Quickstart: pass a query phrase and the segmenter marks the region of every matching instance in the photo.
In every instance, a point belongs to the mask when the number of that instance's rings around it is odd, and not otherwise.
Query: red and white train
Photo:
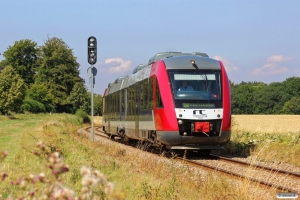
[[[209,58],[205,53],[162,52],[155,55],[149,60],[148,64],[142,64],[136,67],[131,75],[124,77],[120,77],[109,84],[104,93],[103,98],[103,131],[111,137],[120,137],[127,140],[138,140],[147,141],[156,146],[162,148],[176,150],[205,150],[222,149],[224,144],[230,140],[231,132],[231,105],[230,84],[223,63],[220,61]]]

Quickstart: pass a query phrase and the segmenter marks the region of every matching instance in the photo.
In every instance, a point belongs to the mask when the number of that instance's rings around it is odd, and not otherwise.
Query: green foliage
[[[1,62],[0,60],[0,74],[1,72],[5,67],[4,62],[4,61],[3,59]]]
[[[98,94],[94,94],[94,115],[98,116],[102,116],[102,110],[103,112],[102,108],[103,110],[102,105],[102,95]]]
[[[298,114],[299,116],[300,112],[300,97],[292,97],[292,99],[286,102],[285,102],[284,106],[282,110],[283,113],[288,114]]]
[[[22,106],[21,105],[21,110],[24,111],[26,111],[32,113],[37,113],[46,112],[46,108],[45,108],[44,104],[41,103],[35,100],[31,99],[25,99]]]
[[[69,98],[69,103],[72,104],[73,113],[75,113],[76,110],[80,109],[86,112],[89,112],[90,110],[90,99],[85,86],[81,82],[77,82],[79,83],[76,83],[71,92]]]
[[[287,79],[283,83],[276,82],[268,84],[260,82],[244,82],[237,84],[231,83],[232,105],[232,113],[235,114],[299,114],[299,108],[296,106],[300,104],[297,98],[300,98],[300,77],[292,77]]]
[[[83,123],[90,123],[90,119],[87,113],[81,109],[78,109],[75,114],[77,116],[81,118]]]
[[[18,112],[21,106],[26,93],[26,86],[24,81],[20,76],[11,66],[6,66],[8,67],[4,68],[0,74],[0,112],[4,114],[6,114],[10,111]]]
[[[27,85],[28,85],[34,82],[34,75],[36,71],[38,56],[39,48],[38,50],[37,43],[28,39],[17,41],[16,41],[13,46],[9,46],[7,50],[8,51],[5,51],[3,55],[5,58],[2,63],[4,67],[5,66],[11,65],[24,80]]]
[[[43,84],[39,84],[35,83],[36,84],[32,84],[26,95],[27,99],[30,99],[40,103],[44,105],[45,111],[40,111],[43,112],[53,112],[54,110],[53,102],[54,98],[54,97],[50,92]],[[26,110],[30,112],[32,111]],[[35,113],[37,112],[32,112]]]
[[[67,46],[65,42],[58,38],[54,37],[55,38],[49,38],[41,48],[41,61],[40,65],[36,79],[36,83],[45,85],[54,97],[53,102],[57,112],[72,112],[72,105],[69,104],[68,98],[73,88],[76,83],[83,83],[83,79],[79,75],[79,65],[76,60],[71,49]]]

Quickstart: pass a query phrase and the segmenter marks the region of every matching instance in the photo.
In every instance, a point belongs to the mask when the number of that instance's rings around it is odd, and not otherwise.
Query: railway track
[[[175,157],[176,160],[198,167],[206,168],[215,171],[221,172],[231,176],[240,178],[248,180],[252,182],[262,184],[260,185],[266,186],[273,189],[277,189],[277,191],[283,191],[287,192],[300,193],[300,173],[290,172],[292,171],[281,170],[265,166],[259,165],[254,163],[250,163],[225,157],[220,156],[211,154],[211,155],[203,157],[196,156],[198,157],[193,156],[188,158],[184,157]],[[102,132],[101,127],[95,127],[95,135],[101,137],[110,138]],[[159,152],[152,149],[148,149],[153,153],[158,154]],[[90,126],[84,130],[90,133]],[[130,144],[130,146],[135,146],[137,145]]]
[[[178,157],[177,159],[183,162],[186,162],[195,166],[199,166],[207,168],[215,171],[219,171],[229,175],[237,177],[251,181],[271,188],[275,188],[278,190],[288,192],[293,192],[300,193],[300,183],[299,174],[297,173],[281,170],[273,169],[273,168],[256,165],[252,165],[252,164],[231,159],[213,155],[211,155],[211,159],[187,159]],[[285,184],[280,183],[283,179]]]

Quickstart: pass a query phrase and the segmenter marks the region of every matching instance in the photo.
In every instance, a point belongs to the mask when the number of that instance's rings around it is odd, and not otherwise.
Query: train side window
[[[104,99],[104,113],[107,114],[107,95]]]
[[[144,89],[143,87],[144,95],[144,109],[148,109],[149,108],[148,101],[148,89],[149,91],[148,84],[148,79],[147,79],[145,80],[144,81],[144,85],[143,83]]]
[[[125,90],[121,90],[121,111],[123,116],[125,112],[125,94],[124,96]]]
[[[107,102],[106,100],[107,106],[107,113],[110,114],[110,101],[111,103],[110,99],[110,95],[106,97]]]
[[[132,89],[128,88],[127,93],[127,99],[128,107],[127,114],[128,120],[130,120],[131,110],[131,90]]]
[[[149,107],[152,111],[153,107],[153,86],[154,88],[153,81],[153,77],[152,77],[150,78],[149,79],[149,94],[148,109]]]
[[[105,106],[106,114],[109,114],[108,106],[109,106],[108,96],[105,96]]]
[[[115,100],[116,102],[115,97],[115,93],[113,93],[112,96],[113,99],[112,104],[112,119],[115,119]]]
[[[116,104],[116,119],[119,119],[120,111],[120,92],[116,92],[116,101],[117,99]]]
[[[143,110],[144,108],[144,94],[145,92],[143,87],[143,83],[144,81],[140,82],[137,84],[140,85],[140,91],[139,95],[140,103],[140,110]]]
[[[156,107],[158,108],[162,108],[163,106],[162,99],[161,98],[158,82],[156,78]]]
[[[132,120],[136,119],[135,118],[135,116],[136,112],[135,114],[136,102],[136,91],[137,93],[136,89],[136,85],[133,85],[132,87],[133,93],[132,98],[133,102],[132,100],[133,104],[132,105]]]
[[[144,80],[143,80],[140,85],[140,94],[141,106],[141,110],[145,110],[148,109],[149,104],[148,101],[148,79]]]
[[[109,98],[110,102],[110,106],[109,108],[111,119],[112,119],[113,115],[112,117],[113,112],[112,114],[113,110],[113,103],[112,105],[113,101],[113,98],[112,93]]]
[[[128,104],[128,112],[129,120],[133,119],[133,103],[134,105],[133,101],[134,95],[133,91],[133,87],[131,85],[128,90],[129,95],[127,96],[129,96],[128,99],[129,99]]]
[[[116,119],[116,114],[117,106],[116,108],[117,100],[117,96],[115,92],[114,95],[114,119]]]

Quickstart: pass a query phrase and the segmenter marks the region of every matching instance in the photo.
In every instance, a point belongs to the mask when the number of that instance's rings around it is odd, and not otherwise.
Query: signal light
[[[88,38],[88,63],[92,65],[96,63],[97,61],[97,39],[93,36],[92,36]]]

